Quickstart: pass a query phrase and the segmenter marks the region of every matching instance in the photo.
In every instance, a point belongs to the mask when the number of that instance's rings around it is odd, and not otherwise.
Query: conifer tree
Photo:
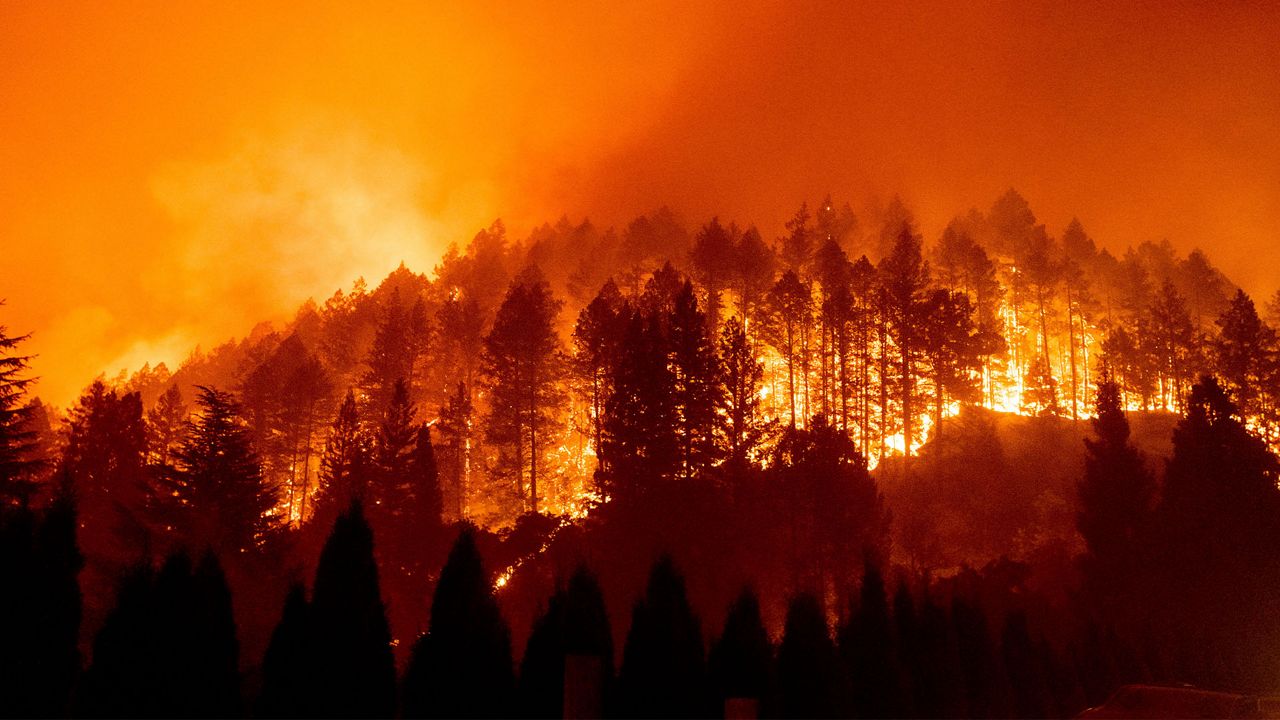
[[[579,566],[565,588],[558,589],[549,601],[546,611],[534,624],[521,663],[519,686],[520,713],[526,717],[560,718],[565,716],[566,662],[571,655],[598,660],[598,674],[594,679],[601,700],[608,704],[608,691],[613,675],[613,645],[610,627],[601,589],[594,575],[584,566]]]
[[[147,422],[149,461],[153,466],[166,467],[171,464],[174,452],[179,445],[186,429],[189,412],[177,383],[173,383],[160,397],[156,405],[147,413]]]
[[[1115,608],[1114,598],[1125,597],[1141,567],[1142,549],[1154,499],[1155,483],[1147,469],[1142,455],[1130,441],[1130,427],[1121,405],[1118,385],[1106,374],[1097,387],[1096,416],[1092,422],[1096,439],[1086,439],[1085,475],[1078,489],[1080,510],[1077,515],[1077,526],[1088,551],[1082,560],[1086,590],[1099,606]]]
[[[606,495],[642,492],[647,484],[664,482],[675,477],[679,462],[675,407],[675,377],[668,364],[667,346],[659,318],[634,311],[630,317],[621,355],[613,381],[613,390],[606,404],[606,414],[603,429],[602,457],[608,471],[604,476]]]
[[[1229,306],[1216,321],[1220,331],[1213,345],[1214,367],[1233,399],[1243,412],[1270,420],[1276,401],[1273,382],[1276,365],[1276,332],[1260,319],[1253,302],[1245,292],[1240,289],[1231,300]]]
[[[704,652],[700,624],[688,602],[684,578],[677,570],[671,558],[664,555],[653,565],[644,596],[636,602],[624,649],[619,682],[620,703],[619,714],[626,717],[696,717],[706,714],[704,683]]]
[[[763,622],[756,592],[745,587],[730,607],[722,633],[712,646],[708,658],[708,671],[711,687],[720,705],[733,698],[755,699],[760,716],[768,716],[773,692],[773,648]]]
[[[321,461],[320,472],[321,483],[316,501],[313,522],[319,524],[327,529],[341,512],[355,499],[366,499],[370,477],[373,472],[373,442],[361,425],[357,404],[352,389],[348,391],[333,422]]]
[[[699,311],[692,285],[686,282],[677,297],[674,309],[668,320],[670,356],[670,366],[673,371],[673,399],[676,413],[678,449],[678,477],[685,479],[693,477],[718,459],[718,450],[715,440],[721,424],[716,410],[723,404],[718,361],[712,341],[708,334],[708,323],[703,313]]]
[[[489,394],[490,411],[485,420],[486,438],[500,450],[499,465],[502,473],[511,479],[519,497],[528,497],[528,510],[537,514],[539,502],[538,481],[546,466],[546,456],[553,436],[552,413],[563,396],[561,380],[562,350],[555,328],[555,321],[562,303],[554,298],[549,286],[536,266],[529,266],[512,284],[497,313],[492,329],[485,339],[484,385]]]
[[[404,681],[404,716],[410,718],[438,717],[442,718],[503,717],[509,714],[514,681],[510,644],[510,632],[496,602],[490,577],[484,568],[475,540],[475,529],[467,527],[458,537],[437,583],[431,607],[429,630],[416,642]]]
[[[852,694],[854,706],[861,717],[894,717],[899,714],[903,700],[902,678],[894,643],[894,632],[883,579],[878,564],[869,553],[865,562],[857,606],[853,610],[847,625],[841,629],[839,638],[841,651],[852,675]]]
[[[17,349],[29,336],[9,336],[6,326],[0,325],[0,504],[9,505],[18,504],[26,500],[30,493],[29,474],[34,468],[28,455],[33,446],[35,438],[25,424],[30,411],[23,401],[34,378],[26,377],[31,357],[17,354]]]
[[[312,667],[315,657],[312,649],[314,632],[304,586],[300,582],[290,585],[280,620],[272,633],[263,662],[262,690],[257,700],[255,716],[261,717],[299,718],[317,714],[315,687],[317,680]]]
[[[726,455],[736,463],[746,462],[763,439],[766,423],[760,404],[759,392],[763,376],[763,365],[756,358],[741,322],[734,316],[726,322],[719,341],[720,379],[723,385],[722,396],[728,421],[718,424],[724,436]]]
[[[904,442],[904,455],[911,456],[916,432],[916,390],[917,367],[922,349],[920,339],[926,310],[924,291],[928,281],[928,265],[921,256],[921,239],[905,224],[897,237],[891,251],[878,268],[882,286],[883,311],[893,341],[897,350],[897,382]]]
[[[317,564],[313,595],[307,615],[311,628],[311,711],[330,717],[390,717],[395,709],[396,680],[390,633],[380,590],[378,569],[375,561],[373,532],[365,518],[361,502],[355,501],[337,520]]]
[[[615,283],[610,279],[591,302],[580,312],[573,334],[572,368],[578,393],[584,398],[588,409],[590,436],[593,450],[599,457],[603,441],[603,426],[607,400],[612,392],[612,380],[617,366],[629,311]],[[601,469],[607,471],[607,467],[601,465]]]
[[[809,285],[801,281],[795,271],[787,270],[769,292],[768,299],[770,314],[766,337],[770,345],[781,354],[787,367],[787,389],[789,408],[789,423],[792,428],[797,426],[797,412],[802,417],[807,417],[808,413],[806,386],[809,368],[808,337],[812,311],[812,291]],[[798,398],[802,402],[798,411],[797,406]]]
[[[76,510],[65,480],[49,508],[38,512],[27,506],[0,506],[0,576],[12,580],[0,596],[0,618],[4,618],[0,646],[0,697],[4,697],[5,713],[14,716],[42,717],[65,716],[70,712],[69,697],[80,670],[79,636],[81,609],[81,595],[77,577],[83,560],[76,543]]]
[[[810,594],[801,594],[791,599],[788,608],[783,639],[778,651],[779,710],[783,717],[842,717],[848,714],[845,682],[842,676],[842,669],[835,645],[832,641],[825,614],[817,598]]]
[[[442,492],[446,492],[451,499],[447,504],[448,516],[456,520],[464,520],[467,515],[467,503],[469,488],[468,478],[470,473],[473,412],[470,395],[465,385],[460,383],[440,411],[436,427],[440,437],[439,451],[437,455],[438,469]]]
[[[253,449],[249,431],[240,414],[240,406],[232,394],[200,385],[198,401],[201,409],[193,420],[190,432],[175,454],[178,469],[175,477],[177,498],[181,503],[183,521],[177,527],[193,546],[209,545],[221,556],[232,557],[257,549],[260,544],[272,540],[280,523],[269,513],[276,503],[275,493],[264,481],[257,455]]]

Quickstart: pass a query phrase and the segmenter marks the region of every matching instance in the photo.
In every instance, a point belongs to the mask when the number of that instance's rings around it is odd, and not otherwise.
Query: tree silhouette
[[[519,707],[523,717],[565,718],[566,682],[566,659],[573,655],[598,660],[598,674],[594,679],[600,699],[608,703],[608,691],[613,675],[613,645],[609,621],[601,589],[594,575],[584,566],[578,566],[565,589],[558,589],[549,601],[546,611],[534,624],[521,663],[519,687]]]
[[[93,661],[81,686],[76,715],[103,717],[228,717],[240,714],[238,649],[228,587],[217,560],[207,553],[194,570],[186,554],[172,555],[158,572],[140,565],[124,579],[116,605],[94,641]]]
[[[329,529],[336,517],[356,499],[365,499],[370,478],[373,473],[373,440],[361,426],[357,405],[353,390],[348,390],[335,418],[321,459],[320,486],[314,506],[315,510],[312,525]]]
[[[802,594],[792,598],[788,608],[783,639],[778,651],[779,710],[782,716],[799,718],[842,717],[848,713],[846,690],[840,660],[831,637],[825,614],[817,598],[809,594]]]
[[[281,619],[273,631],[263,661],[263,685],[256,704],[256,717],[300,718],[317,714],[322,709],[315,707],[318,698],[315,693],[317,678],[313,671],[314,628],[304,586],[298,582],[290,586],[285,602]]]
[[[510,633],[495,600],[490,579],[484,568],[475,540],[475,530],[467,526],[460,534],[441,573],[432,602],[429,629],[415,644],[404,682],[404,716],[409,717],[502,717],[509,714],[514,681],[510,645]]]
[[[230,557],[256,550],[260,544],[272,539],[279,524],[269,513],[276,501],[271,489],[265,483],[249,432],[240,415],[240,406],[231,394],[201,385],[198,401],[202,411],[193,419],[190,433],[175,454],[177,466],[175,495],[182,505],[183,522],[178,527],[191,544],[207,544],[220,554]]]
[[[1077,515],[1077,526],[1088,551],[1082,560],[1086,590],[1099,607],[1113,607],[1116,598],[1137,599],[1127,595],[1141,570],[1142,551],[1155,493],[1154,482],[1146,468],[1143,456],[1130,442],[1130,427],[1121,406],[1119,387],[1107,374],[1097,386],[1096,416],[1092,422],[1096,439],[1086,438],[1085,474],[1078,490],[1080,509]]]
[[[80,670],[79,640],[81,597],[77,576],[83,561],[76,544],[76,510],[65,481],[49,509],[38,513],[28,507],[0,506],[0,576],[12,581],[0,596],[0,618],[4,618],[0,644],[0,691],[6,715],[35,717],[62,716],[70,712],[70,693]]]
[[[1165,597],[1157,615],[1174,647],[1179,671],[1197,682],[1220,686],[1261,687],[1270,680],[1259,675],[1276,642],[1280,642],[1280,630],[1265,600],[1280,579],[1280,566],[1272,549],[1280,533],[1280,492],[1276,484],[1280,471],[1280,462],[1240,420],[1236,408],[1214,378],[1204,378],[1190,391],[1186,413],[1173,432],[1173,454],[1166,466],[1164,489],[1155,515],[1162,560],[1161,588],[1180,588],[1177,597]]]
[[[317,567],[312,601],[307,614],[312,625],[311,663],[312,667],[311,712],[328,717],[388,717],[394,712],[396,684],[390,633],[381,596],[372,531],[364,516],[362,505],[357,500],[338,518],[321,554]]]
[[[727,416],[727,423],[717,425],[725,436],[724,443],[728,458],[733,462],[742,463],[750,459],[762,441],[767,425],[760,405],[759,390],[763,376],[763,365],[756,358],[741,322],[734,316],[725,323],[719,342],[720,368],[718,376],[723,386],[722,395]]]
[[[689,479],[719,458],[716,438],[718,422],[717,411],[723,403],[718,360],[712,341],[708,334],[708,320],[698,308],[692,285],[686,281],[676,298],[674,309],[668,320],[669,333],[670,365],[673,371],[673,401],[675,406],[678,467],[678,478]]]
[[[636,602],[624,649],[619,682],[619,714],[626,717],[693,717],[705,714],[703,641],[699,622],[688,602],[684,580],[669,556],[664,555],[653,565],[644,596]]]
[[[526,496],[525,478],[530,512],[538,512],[539,495],[538,478],[546,463],[545,455],[552,435],[551,412],[563,395],[561,380],[562,352],[554,324],[562,303],[554,298],[549,286],[536,266],[529,266],[512,284],[495,318],[493,327],[485,340],[484,385],[490,395],[490,412],[486,419],[486,438],[501,451],[499,462],[503,474],[511,477],[520,497]]]
[[[6,326],[0,325],[0,503],[7,505],[18,504],[30,495],[29,473],[35,469],[28,455],[33,447],[35,435],[24,425],[31,411],[22,402],[34,378],[26,377],[31,357],[17,354],[17,349],[29,336],[9,336]]]
[[[734,698],[756,698],[762,717],[769,710],[773,691],[773,649],[761,617],[759,602],[754,590],[745,588],[730,607],[721,635],[711,647],[708,660],[708,672],[711,685],[722,707],[727,700]]]
[[[892,717],[900,715],[903,701],[902,676],[894,643],[895,632],[890,615],[883,577],[874,558],[868,555],[864,563],[863,576],[857,604],[839,635],[840,650],[852,676],[852,698],[856,711],[863,717]]]

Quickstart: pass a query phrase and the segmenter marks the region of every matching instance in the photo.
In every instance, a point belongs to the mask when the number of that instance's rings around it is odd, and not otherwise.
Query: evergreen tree
[[[0,504],[11,505],[25,501],[30,495],[29,475],[35,469],[29,457],[35,438],[25,424],[31,411],[22,401],[34,379],[26,376],[31,356],[17,355],[17,349],[29,336],[9,336],[6,326],[0,325]]]
[[[455,392],[451,394],[445,406],[441,408],[436,426],[441,440],[438,455],[438,471],[442,492],[447,492],[451,499],[447,504],[448,516],[456,520],[464,520],[467,516],[467,504],[469,488],[468,480],[471,462],[472,425],[474,410],[467,387],[460,382]]]
[[[554,298],[549,286],[536,266],[529,266],[512,284],[497,313],[493,327],[485,340],[484,385],[489,394],[490,410],[486,420],[486,438],[499,449],[499,469],[511,479],[519,497],[528,497],[528,509],[537,514],[539,502],[538,479],[545,469],[547,453],[553,437],[552,414],[563,396],[561,380],[562,350],[554,325],[562,303]]]
[[[208,545],[221,556],[232,557],[257,549],[260,544],[273,539],[279,522],[270,514],[277,498],[264,481],[257,455],[253,449],[249,431],[240,414],[240,406],[232,394],[200,385],[198,402],[201,408],[192,423],[190,432],[175,454],[177,465],[175,499],[180,503],[182,522],[176,526],[193,546]]]
[[[396,680],[390,633],[380,590],[378,570],[374,554],[373,532],[364,516],[362,505],[357,500],[338,519],[322,552],[317,566],[313,597],[308,614],[312,629],[311,658],[311,704],[307,712],[328,717],[390,717],[395,709]]]
[[[606,414],[603,427],[602,462],[609,469],[604,475],[606,496],[642,492],[647,484],[662,482],[674,478],[678,469],[678,443],[675,412],[675,379],[667,361],[667,347],[659,318],[633,311],[629,320],[622,353],[613,380],[613,390],[606,404]]]
[[[147,413],[147,426],[149,461],[152,465],[163,467],[170,466],[175,451],[180,444],[186,429],[189,412],[176,381],[161,395],[156,405]]]
[[[1190,392],[1186,415],[1174,429],[1172,457],[1167,462],[1163,492],[1154,518],[1158,533],[1160,588],[1179,588],[1176,598],[1149,591],[1146,598],[1163,600],[1154,612],[1168,641],[1172,642],[1179,671],[1196,682],[1215,686],[1260,687],[1271,681],[1267,658],[1280,640],[1280,626],[1269,609],[1269,598],[1280,577],[1280,566],[1272,549],[1280,533],[1280,492],[1276,485],[1280,472],[1280,462],[1242,422],[1236,408],[1215,380],[1205,377]]]
[[[318,699],[315,686],[317,679],[313,671],[313,625],[304,585],[295,582],[288,591],[280,621],[273,630],[263,662],[262,689],[257,701],[255,715],[259,717],[298,718],[311,716],[320,710],[315,705]]]
[[[1272,415],[1276,400],[1272,382],[1276,365],[1276,332],[1261,320],[1250,297],[1240,289],[1232,299],[1228,307],[1216,321],[1220,331],[1213,345],[1214,367],[1235,402],[1244,413],[1267,419]]]
[[[1002,633],[1001,647],[1013,695],[1013,708],[1016,717],[1025,718],[1056,717],[1053,698],[1046,677],[1042,654],[1030,634],[1025,614],[1017,610],[1007,615]]]
[[[726,322],[719,341],[720,378],[723,388],[721,394],[728,421],[718,425],[725,437],[723,443],[731,462],[740,463],[748,460],[762,441],[767,425],[760,404],[759,390],[763,379],[763,364],[756,358],[741,322],[734,316]]]
[[[731,266],[733,262],[734,237],[738,229],[723,227],[715,217],[696,234],[690,256],[692,270],[705,294],[702,306],[706,311],[708,332],[718,332],[721,310],[721,296],[731,282]]]
[[[339,513],[355,499],[365,499],[370,478],[373,472],[373,441],[362,428],[353,391],[349,390],[333,422],[321,461],[320,478],[321,484],[315,504],[314,522],[330,526]]]
[[[787,270],[768,293],[769,320],[766,326],[766,337],[769,344],[782,356],[787,368],[787,390],[789,406],[789,425],[796,428],[797,420],[797,398],[802,401],[799,412],[802,417],[807,417],[808,413],[806,386],[809,368],[808,337],[812,312],[812,288],[802,281],[794,271]]]
[[[921,239],[907,226],[903,226],[889,255],[883,260],[878,268],[882,284],[883,311],[893,341],[897,348],[898,394],[901,412],[905,456],[911,455],[916,429],[916,372],[921,350],[920,334],[925,324],[926,307],[924,293],[928,278],[928,266],[921,254]]]
[[[733,287],[737,296],[736,312],[742,319],[743,329],[749,339],[754,350],[758,341],[760,321],[764,312],[765,298],[773,284],[775,260],[774,254],[755,228],[751,226],[738,238],[733,250],[734,261],[730,269]]]
[[[858,603],[851,614],[847,625],[841,629],[839,638],[841,651],[852,675],[852,697],[855,708],[860,716],[881,718],[899,716],[903,701],[902,677],[894,644],[894,629],[890,615],[883,577],[875,560],[868,554],[864,567]]]
[[[230,591],[216,559],[207,554],[195,569],[185,554],[170,556],[158,573],[142,565],[126,576],[115,607],[94,641],[93,661],[81,686],[77,715],[104,717],[230,717],[240,714],[238,647],[230,601]]]
[[[1142,547],[1154,497],[1154,481],[1147,470],[1143,456],[1130,441],[1130,427],[1121,405],[1118,385],[1107,374],[1097,386],[1096,415],[1092,422],[1096,439],[1086,438],[1085,474],[1078,491],[1080,509],[1077,515],[1077,527],[1088,551],[1082,560],[1086,590],[1101,608],[1115,608],[1115,598],[1138,599],[1127,595],[1137,574],[1141,571]]]
[[[0,576],[13,580],[0,596],[0,617],[5,618],[0,633],[0,697],[4,697],[4,713],[13,716],[40,717],[64,716],[70,712],[70,693],[79,673],[79,640],[81,597],[77,577],[83,560],[76,544],[76,511],[68,488],[61,489],[49,508],[38,513],[29,507],[0,506]]]
[[[465,528],[453,546],[434,593],[428,632],[416,642],[404,681],[404,717],[478,718],[507,716],[510,712],[511,696],[514,684],[509,631],[493,595],[493,588],[476,546],[474,528]]]
[[[778,651],[779,710],[782,716],[801,718],[844,717],[847,711],[840,661],[828,627],[825,614],[817,598],[809,594],[802,594],[792,598],[788,608],[783,639]],[[868,715],[880,718],[884,715]]]
[[[591,302],[580,312],[573,334],[572,368],[578,393],[583,397],[588,408],[590,435],[593,450],[599,457],[603,441],[603,424],[607,401],[612,391],[612,382],[621,349],[622,336],[626,328],[627,311],[625,302],[613,281],[609,280]],[[602,464],[601,469],[608,470]]]
[[[699,621],[688,602],[684,580],[670,557],[664,555],[653,566],[644,596],[635,604],[624,650],[619,682],[620,704],[618,715],[643,718],[703,716],[705,712],[703,643]]]
[[[721,706],[730,699],[737,698],[755,699],[760,716],[767,716],[773,690],[773,649],[762,619],[758,599],[753,589],[745,588],[730,607],[722,633],[710,650],[708,661],[708,672],[712,688]]]
[[[723,404],[718,361],[712,341],[708,334],[708,322],[699,310],[692,285],[686,282],[676,299],[674,310],[669,319],[670,366],[673,371],[679,477],[689,479],[708,467],[718,459],[718,450],[715,440],[721,425],[716,411]]]
[[[365,361],[367,368],[361,379],[361,384],[375,413],[380,415],[392,401],[397,381],[411,384],[417,359],[423,352],[429,332],[425,309],[420,298],[407,307],[396,286],[382,304],[382,313],[372,345]]]
[[[613,642],[602,592],[594,575],[584,566],[579,566],[565,588],[558,589],[552,596],[545,612],[534,624],[521,663],[519,694],[521,714],[526,717],[565,718],[566,673],[568,657],[575,656],[592,659],[598,662],[598,675],[593,679],[603,701],[613,674]]]

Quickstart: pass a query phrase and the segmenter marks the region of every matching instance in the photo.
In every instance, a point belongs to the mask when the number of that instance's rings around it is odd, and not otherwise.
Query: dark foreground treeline
[[[1147,676],[1142,661],[1111,637],[1091,634],[1085,646],[1058,649],[1029,630],[1027,616],[1014,609],[993,625],[980,599],[941,583],[916,587],[902,581],[890,597],[878,566],[868,560],[859,588],[831,632],[830,617],[817,596],[798,593],[789,603],[781,642],[771,642],[754,592],[744,588],[708,649],[681,574],[669,556],[658,559],[633,609],[617,672],[611,627],[601,588],[592,572],[582,565],[545,604],[515,673],[510,634],[494,595],[494,577],[485,570],[471,530],[461,532],[436,585],[427,633],[416,641],[406,671],[398,678],[374,554],[374,536],[358,502],[338,518],[321,554],[310,596],[300,584],[291,589],[259,670],[242,677],[231,593],[217,557],[174,554],[158,568],[139,566],[123,581],[116,604],[93,643],[92,662],[81,672],[76,640],[79,621],[78,554],[71,540],[75,509],[64,501],[39,517],[26,510],[7,514],[2,558],[7,571],[26,570],[3,594],[3,666],[0,678],[4,714],[20,716],[193,717],[482,717],[527,716],[695,717],[742,711],[782,717],[1049,717],[1069,715],[1102,698],[1120,681]]]

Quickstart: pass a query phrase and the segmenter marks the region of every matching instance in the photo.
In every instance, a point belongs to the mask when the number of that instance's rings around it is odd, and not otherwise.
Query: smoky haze
[[[776,232],[799,203],[831,193],[856,207],[901,193],[931,240],[950,217],[1017,187],[1055,235],[1076,214],[1104,247],[1167,238],[1183,252],[1200,245],[1227,274],[1258,297],[1274,291],[1274,230],[1280,223],[1280,73],[1280,11],[1262,4],[1032,5],[785,3],[741,6],[673,2],[621,10],[602,4],[493,3],[450,9],[387,5],[362,10],[233,3],[218,7],[6,4],[0,12],[0,233],[15,267],[5,268],[3,324],[32,333],[40,395],[65,405],[93,375],[150,360],[179,361],[195,344],[211,345],[292,311],[306,296],[321,299],[361,274],[374,281],[401,262],[428,271],[445,248],[501,215],[516,236],[563,213],[612,225],[666,204],[693,223],[715,214]]]

